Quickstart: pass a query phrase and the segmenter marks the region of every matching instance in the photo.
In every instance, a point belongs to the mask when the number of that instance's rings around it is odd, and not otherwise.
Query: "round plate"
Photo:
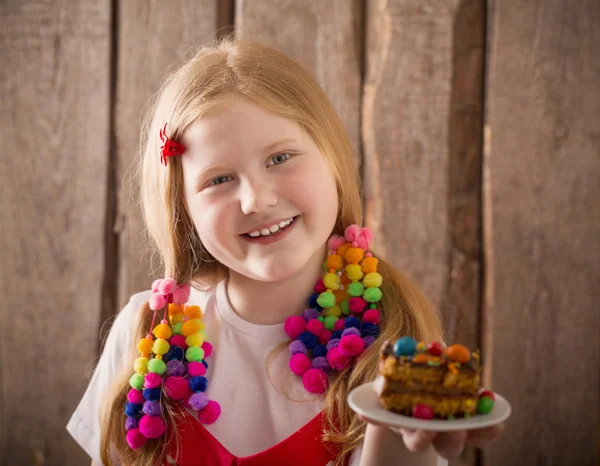
[[[430,431],[444,432],[462,430],[472,430],[491,426],[501,423],[511,415],[511,407],[507,400],[495,392],[495,402],[492,412],[488,414],[479,414],[467,419],[445,420],[440,419],[424,420],[398,414],[387,410],[380,403],[373,386],[374,381],[360,386],[351,391],[348,397],[348,404],[357,413],[375,422],[391,426]]]

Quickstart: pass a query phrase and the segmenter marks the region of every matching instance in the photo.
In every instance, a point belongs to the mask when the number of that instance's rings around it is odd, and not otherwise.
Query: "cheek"
[[[200,198],[188,204],[191,216],[200,238],[202,242],[209,252],[214,255],[215,249],[220,250],[223,239],[232,237],[231,226],[231,220],[235,218],[233,210],[233,205],[209,199],[204,199]]]

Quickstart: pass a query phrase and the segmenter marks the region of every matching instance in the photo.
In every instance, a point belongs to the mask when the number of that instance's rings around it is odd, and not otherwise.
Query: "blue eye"
[[[272,157],[271,158],[269,162],[268,161],[267,166],[272,166],[281,164],[285,162],[290,158],[291,158],[291,155],[287,153],[281,153],[283,154],[278,154]]]
[[[222,184],[233,179],[231,176],[219,176],[210,182],[210,185],[217,185]]]

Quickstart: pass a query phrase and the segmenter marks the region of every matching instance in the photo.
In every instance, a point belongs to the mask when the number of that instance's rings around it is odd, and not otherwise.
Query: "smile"
[[[251,238],[264,237],[271,236],[287,228],[293,223],[295,218],[291,218],[274,224],[268,227],[245,234]]]

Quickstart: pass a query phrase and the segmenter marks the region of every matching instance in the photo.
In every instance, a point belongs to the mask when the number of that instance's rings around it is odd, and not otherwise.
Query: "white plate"
[[[357,413],[373,421],[390,426],[441,432],[478,429],[495,425],[501,423],[511,415],[511,407],[507,400],[495,392],[495,402],[492,412],[488,414],[477,414],[467,419],[445,420],[440,419],[424,420],[398,414],[387,410],[380,403],[373,386],[374,381],[360,386],[351,391],[348,397],[348,404]]]

